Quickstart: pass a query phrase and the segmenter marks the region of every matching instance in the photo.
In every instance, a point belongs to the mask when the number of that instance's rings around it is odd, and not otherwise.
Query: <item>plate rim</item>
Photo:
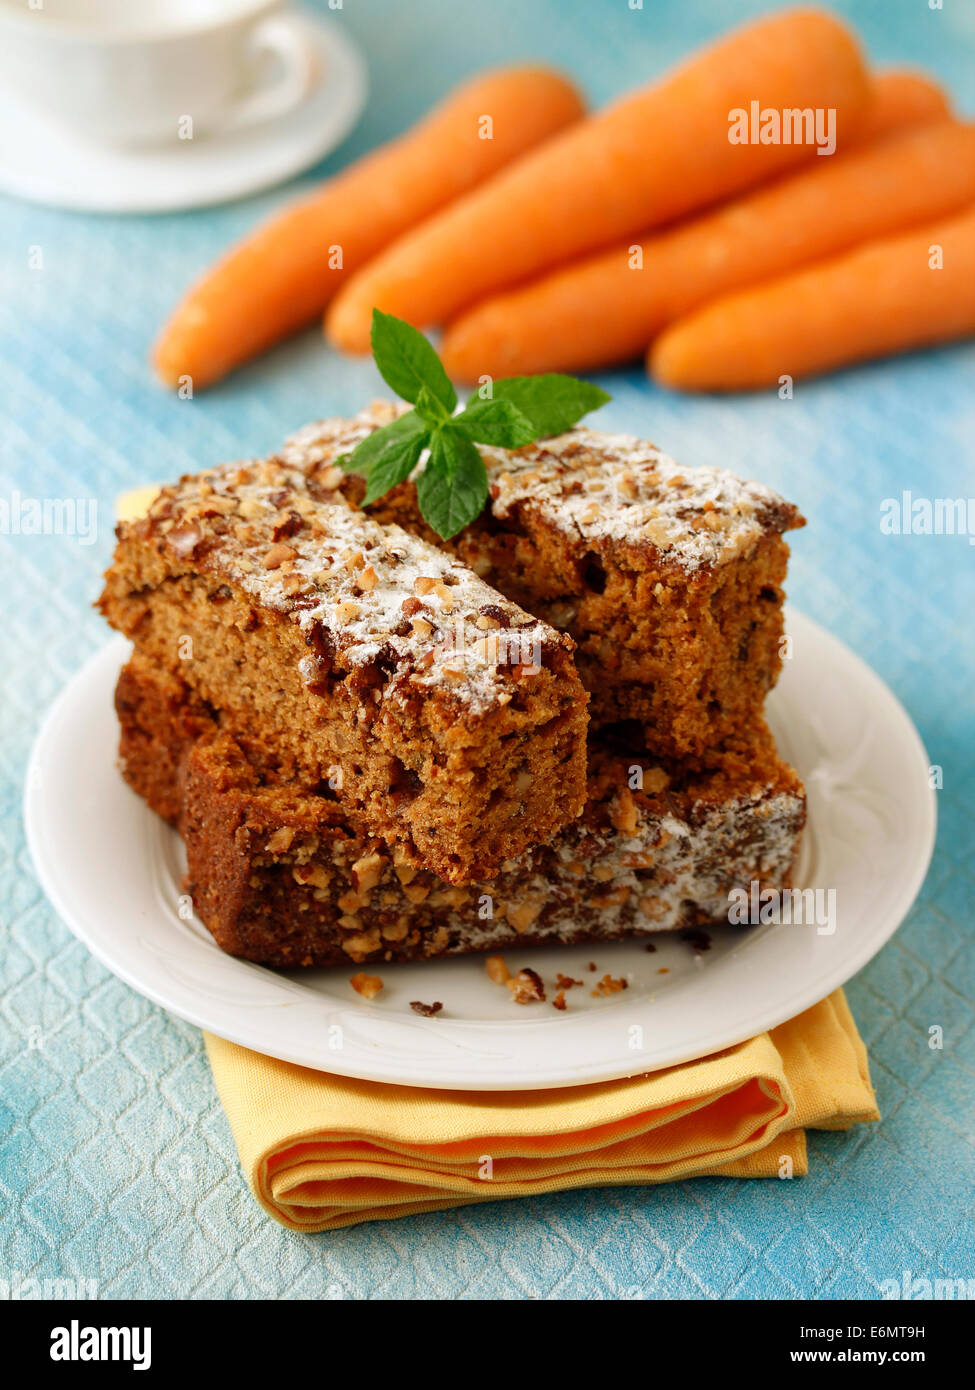
[[[378,1045],[376,1058],[357,1047],[329,1055],[328,1066],[322,1066],[320,1049],[310,1061],[308,1051],[288,1045],[257,1045],[244,1024],[239,1028],[205,1018],[205,1010],[172,998],[162,985],[144,978],[113,957],[61,891],[56,868],[43,841],[38,770],[64,716],[86,680],[93,680],[100,665],[114,667],[114,653],[120,665],[130,644],[117,635],[92,654],[73,675],[50,706],[35,737],[27,766],[23,811],[28,849],[39,884],[62,922],[111,973],[153,1003],[189,1023],[245,1047],[304,1067],[384,1084],[409,1085],[431,1089],[494,1091],[547,1090],[624,1079],[692,1061],[737,1045],[788,1020],[847,983],[886,945],[903,921],[918,896],[931,864],[937,829],[937,797],[928,783],[915,860],[880,933],[866,933],[857,949],[849,949],[827,967],[811,992],[808,982],[798,983],[763,1009],[732,1026],[716,1024],[689,1045],[647,1065],[609,1061],[574,1065],[571,1072],[554,1073],[550,1058],[543,1076],[527,1068],[499,1079],[445,1074],[446,1059],[425,1057],[411,1064],[395,1064],[402,1051]],[[927,768],[931,764],[919,732],[899,699],[879,675],[833,633],[789,605],[786,626],[807,626],[841,650],[901,724],[912,756]],[[452,1036],[498,1026],[498,1020],[438,1019],[438,1033],[446,1024],[450,1034],[441,1041],[454,1044],[454,1067],[465,1049]],[[510,1020],[503,1027],[564,1027],[563,1014],[541,1020]],[[413,1027],[410,1020],[399,1015],[375,1016],[381,1026]],[[319,1001],[333,1004],[332,1013],[347,1011],[346,1006],[309,991]],[[229,961],[261,971],[266,967],[225,957]],[[355,1011],[359,1024],[369,1020],[367,1009]],[[627,1021],[617,1012],[613,1017],[623,1030]],[[646,1005],[650,1001],[643,995],[632,1003]],[[573,1017],[595,1019],[598,1013]]]

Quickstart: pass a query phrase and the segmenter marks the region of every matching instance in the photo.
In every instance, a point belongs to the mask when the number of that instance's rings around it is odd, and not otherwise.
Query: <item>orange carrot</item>
[[[951,114],[951,106],[945,91],[927,74],[915,70],[901,69],[887,69],[874,74],[872,97],[865,117],[861,123],[844,142],[844,152],[854,145],[860,146],[879,138],[898,127],[917,126],[927,121],[944,118]]]
[[[639,90],[549,142],[404,237],[348,283],[333,304],[327,319],[328,336],[339,346],[354,352],[367,351],[373,305],[420,326],[446,321],[461,308],[494,291],[635,232],[659,224],[738,191],[812,156],[811,143],[792,143],[791,116],[786,143],[736,143],[742,131],[737,112],[749,117],[749,139],[759,140],[759,112],[834,111],[837,136],[841,141],[867,110],[871,88],[855,42],[846,28],[824,11],[797,8],[762,19],[728,35],[652,86]]]
[[[464,83],[409,132],[354,164],[307,197],[288,206],[238,244],[188,292],[164,328],[153,352],[156,369],[172,385],[186,374],[196,387],[202,387],[315,319],[346,277],[407,229],[484,180],[520,154],[577,120],[585,110],[579,93],[564,77],[544,68],[525,66],[493,70]]]
[[[485,301],[447,326],[440,353],[449,374],[459,380],[592,368],[642,354],[651,338],[665,325],[719,296],[840,253],[855,245],[957,211],[975,201],[975,125],[961,125],[948,118],[829,159],[816,160],[794,173],[670,231],[575,263],[512,292]]]
[[[651,348],[647,362],[654,377],[663,384],[685,390],[740,390],[777,384],[782,376],[796,378],[817,374],[855,362],[975,334],[975,207],[969,207],[963,214],[863,246],[843,256],[745,292],[720,299],[665,331]],[[938,247],[944,268],[934,268]]]

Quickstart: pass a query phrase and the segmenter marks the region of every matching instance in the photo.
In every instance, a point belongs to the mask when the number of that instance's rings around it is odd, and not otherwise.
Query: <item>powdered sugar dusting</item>
[[[770,529],[784,531],[795,516],[794,509],[763,484],[742,480],[726,469],[684,467],[646,441],[630,436],[576,428],[562,435],[534,443],[514,452],[491,448],[481,449],[489,467],[493,513],[501,519],[522,504],[544,514],[547,523],[581,538],[594,549],[604,542],[651,545],[667,561],[689,571],[722,564],[743,554]]]
[[[738,885],[743,854],[761,881],[784,886],[794,860],[804,817],[804,801],[801,791],[776,791],[765,787],[705,808],[690,807],[690,815],[639,810],[630,835],[608,827],[597,833],[586,823],[568,826],[548,850],[528,850],[496,884],[497,892],[508,901],[507,884],[517,884],[516,902],[526,900],[553,904],[531,931],[571,941],[574,921],[583,924],[582,937],[612,935],[631,923],[644,925],[647,931],[670,931],[686,925],[688,904],[713,922],[727,918],[729,889]],[[470,944],[471,930],[468,925],[465,939]],[[746,841],[747,851],[736,848]]]
[[[545,522],[593,548],[616,543],[653,548],[667,562],[690,572],[728,562],[747,552],[764,534],[786,530],[798,522],[797,510],[765,485],[742,479],[726,469],[684,467],[648,442],[626,434],[608,434],[580,427],[514,451],[478,445],[488,472],[492,513],[501,520],[520,506],[541,514]],[[350,450],[359,440],[404,412],[407,406],[377,402],[351,420],[331,419],[309,425],[289,439],[280,455],[307,472]]]

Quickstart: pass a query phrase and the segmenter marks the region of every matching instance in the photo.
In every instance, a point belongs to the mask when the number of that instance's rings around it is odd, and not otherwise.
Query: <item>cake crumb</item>
[[[349,980],[355,991],[367,999],[371,999],[377,996],[383,988],[383,982],[380,977],[368,975],[364,972],[359,972]]]
[[[608,996],[622,991],[628,988],[628,981],[620,976],[615,978],[606,973],[591,992],[593,997]]]
[[[493,983],[498,984],[505,984],[511,977],[511,973],[502,955],[491,955],[486,958],[485,965],[486,972]]]
[[[560,990],[559,992],[552,1001],[553,1007],[561,1011],[565,1011],[567,1008],[567,1004],[564,990]]]
[[[435,1017],[443,1008],[442,1002],[438,1001],[428,1004],[421,1001],[411,1001],[410,1006],[412,1010],[424,1017]]]
[[[516,1004],[529,1004],[535,1002],[544,1002],[546,997],[543,982],[537,972],[527,967],[519,971],[518,975],[506,981],[507,987],[512,993]]]

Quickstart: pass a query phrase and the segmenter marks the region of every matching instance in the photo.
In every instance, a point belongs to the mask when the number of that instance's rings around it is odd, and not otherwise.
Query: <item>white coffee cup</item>
[[[317,78],[317,48],[312,27],[300,14],[285,9],[281,0],[0,0],[0,89],[6,87],[42,114],[93,140],[115,145],[158,143],[267,120],[297,105]],[[276,76],[262,82],[270,58],[275,59]]]

